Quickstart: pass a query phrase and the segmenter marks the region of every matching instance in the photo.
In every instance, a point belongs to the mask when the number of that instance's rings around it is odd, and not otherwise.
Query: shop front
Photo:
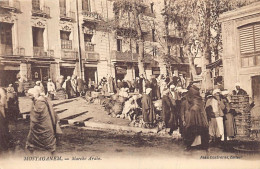
[[[20,68],[19,64],[0,64],[0,86],[2,87],[6,87],[10,84],[13,84],[14,85],[17,80],[17,75],[19,74]]]
[[[86,83],[88,87],[89,88],[93,88],[98,82],[98,80],[97,67],[85,67],[84,70],[84,76]]]

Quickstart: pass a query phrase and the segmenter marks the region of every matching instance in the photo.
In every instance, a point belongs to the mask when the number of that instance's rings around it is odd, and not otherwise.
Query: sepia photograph
[[[221,168],[236,169],[260,169],[260,0],[0,0],[0,169],[86,168],[127,169],[191,169],[217,169]]]

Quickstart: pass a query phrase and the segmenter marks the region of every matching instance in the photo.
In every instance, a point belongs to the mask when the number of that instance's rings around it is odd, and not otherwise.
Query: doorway
[[[95,67],[85,67],[84,72],[85,77],[84,75],[84,77],[86,81],[86,83],[88,87],[93,86],[96,84],[97,84],[98,80],[97,72],[97,68]]]
[[[74,73],[74,69],[76,68],[70,67],[60,67],[60,76],[61,74],[64,78],[65,80],[69,75],[71,77]]]

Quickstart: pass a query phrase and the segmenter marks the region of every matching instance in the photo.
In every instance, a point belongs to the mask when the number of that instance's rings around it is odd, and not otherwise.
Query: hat
[[[240,83],[238,82],[234,85],[236,86],[240,86]]]
[[[51,80],[52,79],[48,79],[49,83]]]
[[[227,90],[225,90],[220,93],[223,95],[228,95],[229,93],[229,91]]]
[[[36,81],[36,85],[39,85],[41,82],[40,81]]]
[[[214,89],[212,94],[214,95],[218,93],[221,93],[220,89]]]
[[[175,88],[175,85],[171,84],[173,85],[170,85],[170,89]]]
[[[180,91],[181,93],[185,93],[189,91],[186,89],[181,89]]]
[[[35,88],[31,88],[28,90],[28,94],[34,97],[35,98],[37,98],[40,94],[40,92]]]
[[[146,90],[146,94],[148,94],[153,90],[151,88],[147,88]]]
[[[12,84],[7,85],[10,87],[12,87]]]

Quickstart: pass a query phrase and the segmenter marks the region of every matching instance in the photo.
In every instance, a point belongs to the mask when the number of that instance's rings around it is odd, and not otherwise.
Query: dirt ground
[[[103,158],[130,157],[179,157],[197,159],[203,156],[234,156],[241,157],[244,159],[259,159],[259,154],[255,153],[242,153],[233,149],[234,146],[242,144],[236,141],[235,141],[220,145],[211,145],[208,152],[201,150],[193,150],[189,152],[184,151],[185,147],[181,139],[175,139],[171,137],[160,137],[154,133],[152,134],[136,133],[123,131],[107,130],[100,130],[84,127],[66,126],[62,126],[63,134],[58,143],[56,155],[60,155],[71,158],[73,156],[84,156],[89,157],[91,156]],[[29,121],[20,120],[16,126],[11,125],[10,130],[14,146],[9,152],[2,155],[7,158],[9,156],[22,157],[26,155],[33,155],[25,150],[25,144],[29,129]],[[253,148],[259,148],[259,144],[253,144]],[[44,152],[38,152],[39,155]]]

